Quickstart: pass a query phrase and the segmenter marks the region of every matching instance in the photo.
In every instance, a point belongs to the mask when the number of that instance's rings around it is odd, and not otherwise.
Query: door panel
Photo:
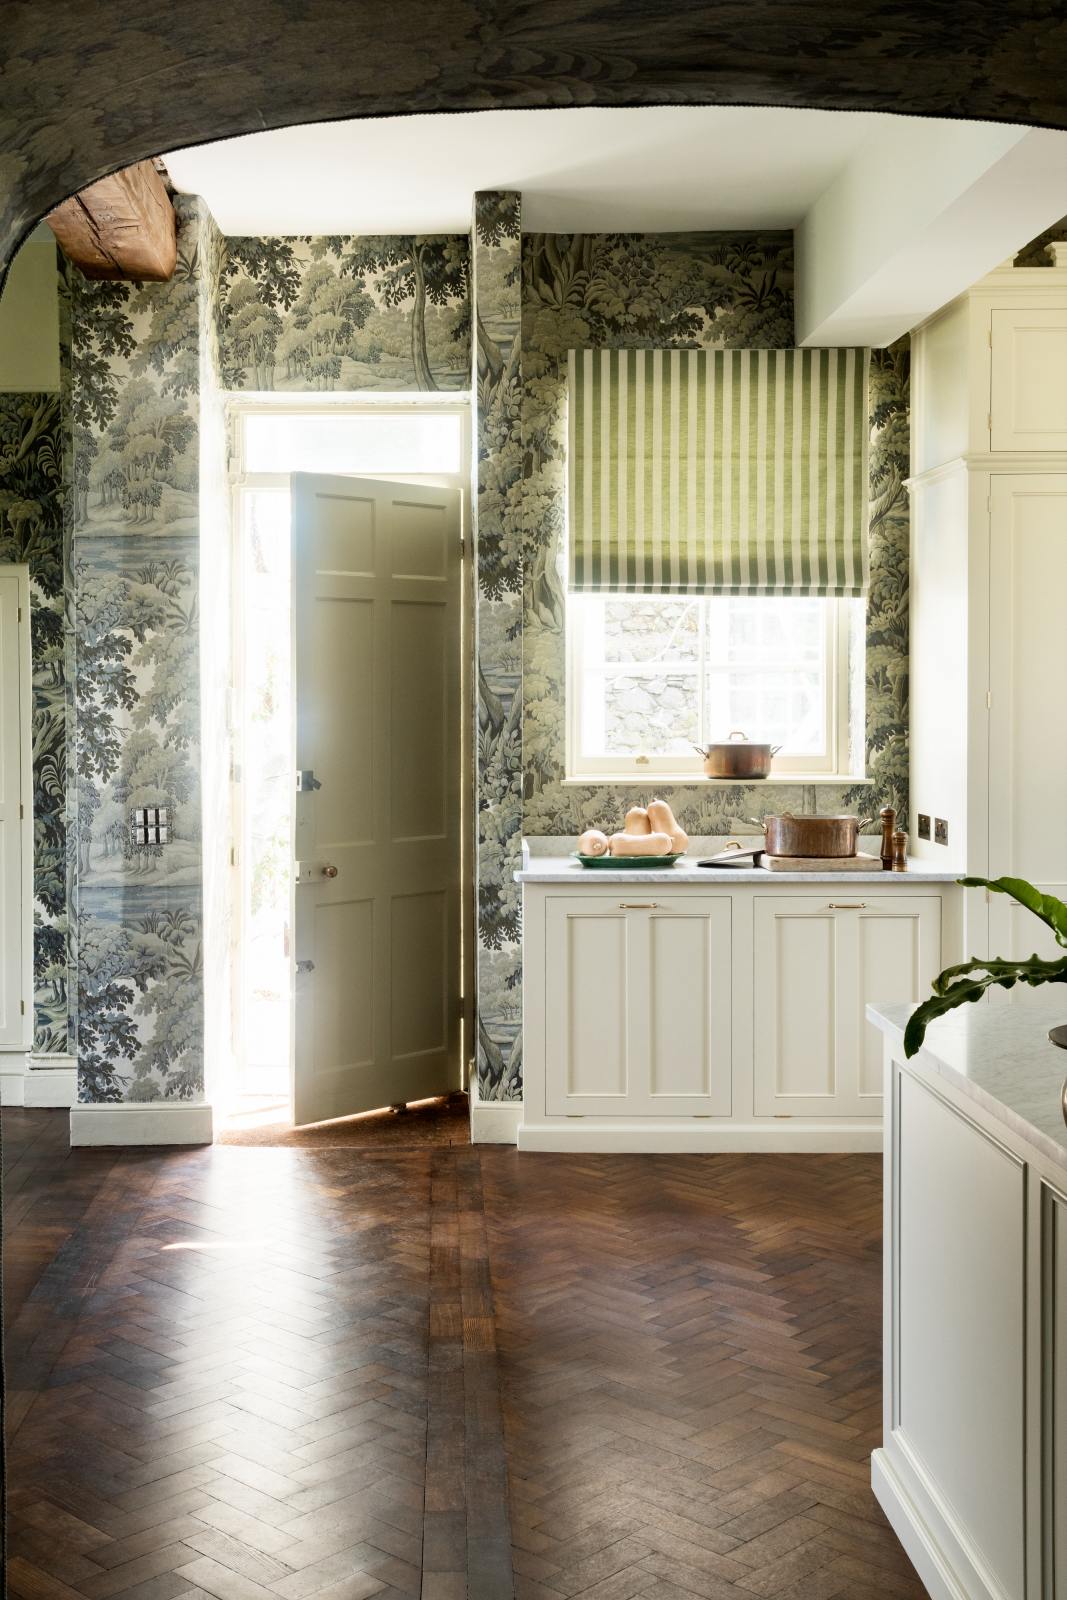
[[[754,905],[755,941],[755,1003],[754,1062],[756,1114],[832,1114],[836,1080],[836,917],[824,898],[758,898]]]
[[[990,782],[989,786],[990,876],[1012,875],[1027,878],[1044,892],[1067,898],[1067,831],[1056,823],[1067,814],[1067,697],[1050,655],[1050,641],[1060,638],[1067,607],[1067,474],[1014,475],[1002,474],[991,477],[991,592],[998,597],[990,618]],[[1050,957],[1057,948],[1038,921],[1004,896],[992,896],[989,906],[989,953],[1019,960],[1035,952]],[[1010,999],[1026,1000],[1033,990],[1010,990]]]
[[[1067,310],[1022,308],[992,310],[991,447],[994,451],[1067,450]]]
[[[894,893],[838,901],[830,898],[757,896],[754,909],[756,986],[754,1024],[755,1114],[760,1115],[880,1117],[881,1113],[881,1055],[878,1038],[866,1021],[866,1006],[875,1001],[916,1000],[926,995],[941,963],[940,900],[935,896],[910,896]]]
[[[549,1066],[547,1082],[547,1112],[552,1115],[623,1109],[627,1090],[627,921],[623,910],[601,902],[552,900],[548,908],[548,950],[550,995],[555,998],[549,1007]]]
[[[857,915],[859,988],[854,994],[855,1027],[860,1049],[858,1093],[864,1103],[863,1114],[880,1115],[882,1110],[883,1076],[882,1035],[866,1021],[867,1004],[909,1002],[927,998],[940,967],[941,933],[941,901],[933,897],[910,899],[894,894],[877,903],[872,901]]]
[[[908,1072],[900,1074],[898,1145],[896,1266],[898,1331],[897,1433],[935,1484],[949,1486],[954,1521],[991,1571],[987,1593],[1019,1600],[1030,1591],[1025,1581],[1026,1379],[1025,1371],[1026,1219],[1024,1164]]]
[[[717,898],[658,900],[656,909],[643,917],[648,943],[648,1023],[643,1110],[664,1115],[730,1115],[732,1104],[731,1065],[732,1061],[731,964],[732,905],[728,896]],[[631,977],[631,992],[639,997],[641,990]]]
[[[458,491],[363,479],[296,474],[292,477],[295,768],[313,772],[318,786],[297,795],[295,900],[294,1117],[299,1124],[446,1092],[461,1082],[461,850],[460,501]]]
[[[646,1116],[730,1115],[731,1103],[731,905],[729,896],[616,901],[590,897],[550,897],[546,909],[547,981],[549,1018],[546,1110],[549,1115]]]

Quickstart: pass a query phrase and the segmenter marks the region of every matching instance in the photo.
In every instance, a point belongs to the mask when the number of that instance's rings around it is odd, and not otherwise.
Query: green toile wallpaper
[[[465,236],[405,236],[229,238],[221,273],[220,302],[222,386],[232,390],[298,392],[436,390],[465,390],[469,381],[469,242]]]

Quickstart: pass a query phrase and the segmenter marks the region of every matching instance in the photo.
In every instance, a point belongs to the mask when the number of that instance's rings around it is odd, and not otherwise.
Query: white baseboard
[[[519,1101],[493,1101],[483,1102],[477,1099],[472,1091],[470,1106],[471,1143],[504,1144],[515,1145],[523,1116],[523,1103]]]
[[[213,1143],[213,1109],[210,1105],[173,1102],[102,1104],[77,1104],[70,1112],[70,1146],[125,1146],[200,1145]]]
[[[993,1591],[984,1584],[979,1587],[967,1587],[959,1574],[952,1569],[931,1528],[883,1448],[873,1452],[871,1460],[871,1478],[873,1492],[932,1600],[992,1600]]]
[[[579,1116],[559,1124],[522,1122],[516,1131],[519,1150],[592,1153],[873,1153],[883,1150],[882,1123],[802,1123],[795,1119],[757,1123],[652,1120],[613,1124]]]
[[[63,1054],[36,1055],[29,1053],[0,1056],[0,1106],[42,1108],[70,1108],[77,1101],[77,1058]]]

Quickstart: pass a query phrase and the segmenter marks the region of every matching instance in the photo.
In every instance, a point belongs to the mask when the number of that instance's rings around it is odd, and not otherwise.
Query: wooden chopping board
[[[866,853],[859,853],[852,857],[816,858],[763,855],[762,868],[772,872],[869,872],[882,870],[881,857]]]

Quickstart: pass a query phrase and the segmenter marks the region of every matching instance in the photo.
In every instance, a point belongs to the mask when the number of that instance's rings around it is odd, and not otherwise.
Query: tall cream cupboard
[[[911,838],[915,856],[931,866],[957,866],[980,876],[1021,875],[1062,898],[1067,896],[1067,499],[1067,267],[1005,268],[991,274],[915,331],[912,342]],[[1052,953],[1036,920],[1006,899],[978,890],[967,895],[965,941],[970,955]],[[948,822],[947,846],[918,838],[918,813]]]

